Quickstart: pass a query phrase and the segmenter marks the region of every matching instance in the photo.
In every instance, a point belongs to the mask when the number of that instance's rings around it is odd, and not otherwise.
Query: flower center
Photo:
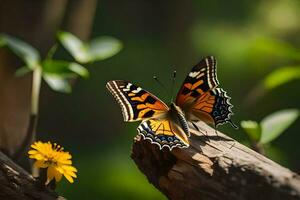
[[[57,162],[53,155],[48,155],[47,154],[45,163],[48,165],[52,165],[57,166]]]

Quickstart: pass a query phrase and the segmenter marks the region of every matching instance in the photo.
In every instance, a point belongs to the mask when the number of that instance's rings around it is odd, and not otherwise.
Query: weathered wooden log
[[[10,159],[4,154],[0,151],[0,199],[3,200],[63,200],[64,198],[59,196],[53,191],[49,189],[42,184],[36,179],[29,174],[23,169],[17,165]]]
[[[292,200],[300,199],[300,176],[286,168],[283,167],[278,164],[221,133],[216,131],[202,122],[197,125],[203,129],[204,134],[195,130],[191,130],[193,134],[190,139],[191,146],[186,149],[182,149],[174,148],[171,152],[167,149],[159,150],[158,146],[154,145],[138,136],[135,139],[132,150],[132,157],[141,172],[145,174],[149,181],[169,199],[176,200],[181,200],[185,199],[192,200],[214,200],[218,199],[223,200],[253,200],[264,200],[268,199],[277,200]]]

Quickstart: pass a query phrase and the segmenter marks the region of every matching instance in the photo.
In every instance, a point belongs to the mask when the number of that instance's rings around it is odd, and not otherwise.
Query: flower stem
[[[41,83],[42,74],[41,67],[37,67],[33,72],[32,88],[31,99],[31,115],[36,115],[37,117],[38,112],[39,102],[39,98]]]

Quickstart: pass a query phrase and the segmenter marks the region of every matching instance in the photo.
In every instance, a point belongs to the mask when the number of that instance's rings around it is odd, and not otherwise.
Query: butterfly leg
[[[217,129],[216,124],[213,124],[216,136],[219,137]]]
[[[198,131],[200,132],[200,131],[197,125],[193,122],[192,123],[193,127]]]
[[[208,141],[210,140],[207,134],[207,131],[202,129],[201,131],[198,126],[193,122],[191,122],[194,128],[205,136]]]
[[[236,142],[234,140],[233,143],[229,148],[230,149],[235,146]]]

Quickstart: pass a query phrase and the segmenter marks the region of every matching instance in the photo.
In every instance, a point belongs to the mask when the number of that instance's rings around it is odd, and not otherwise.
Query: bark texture
[[[218,199],[227,200],[253,200],[263,200],[267,199],[278,200],[292,200],[300,199],[300,176],[252,150],[232,139],[202,123],[197,124],[202,129],[201,132],[195,130],[191,130],[193,134],[190,139],[191,146],[186,149],[181,149],[175,148],[171,152],[167,149],[159,150],[158,146],[154,145],[138,136],[135,139],[131,155],[138,167],[147,177],[149,181],[169,199],[176,200],[188,199],[191,200],[214,200]]]
[[[25,170],[18,166],[13,162],[5,155],[0,151],[0,199],[11,200],[63,200],[64,198],[59,196],[53,191],[47,188],[36,179],[29,174]]]

